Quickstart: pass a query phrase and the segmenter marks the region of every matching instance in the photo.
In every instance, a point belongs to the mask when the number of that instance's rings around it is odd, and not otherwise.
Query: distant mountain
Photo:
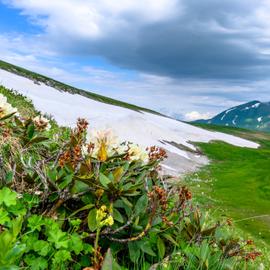
[[[229,109],[221,113],[210,119],[206,120],[198,120],[194,122],[201,123],[219,125],[227,126],[244,128],[248,129],[264,131],[270,132],[270,102],[262,102],[255,100]]]

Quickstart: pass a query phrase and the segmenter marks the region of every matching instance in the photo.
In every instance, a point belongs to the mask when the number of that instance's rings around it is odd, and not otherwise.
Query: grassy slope
[[[34,117],[37,113],[36,109],[35,109],[33,104],[31,100],[29,100],[24,96],[17,92],[13,90],[10,90],[2,86],[0,86],[0,94],[5,95],[3,96],[7,97],[8,102],[14,107],[17,108],[20,114],[25,117]]]
[[[0,68],[27,78],[44,83],[57,89],[63,91],[69,92],[75,94],[79,94],[88,98],[101,102],[130,109],[138,111],[143,111],[152,113],[156,114],[160,114],[159,113],[152,110],[141,107],[121,101],[117,100],[107,97],[90,92],[80,89],[73,87],[58,81],[25,69],[0,60]]]
[[[259,240],[264,240],[270,248],[270,159],[270,134],[250,131],[226,127],[203,125],[199,126],[216,131],[219,131],[232,134],[261,143],[260,149],[253,149],[237,147],[221,142],[215,142],[210,144],[202,143],[197,144],[200,148],[213,162],[201,170],[198,174],[198,178],[203,180],[199,189],[197,187],[197,181],[194,187],[195,191],[201,192],[202,190],[212,198],[212,205],[221,209],[227,215],[236,220],[239,227]],[[252,218],[255,216],[260,216],[262,217]]]

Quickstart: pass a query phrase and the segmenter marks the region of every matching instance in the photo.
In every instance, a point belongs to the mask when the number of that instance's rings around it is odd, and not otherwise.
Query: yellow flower
[[[98,209],[97,210],[96,215],[96,219],[98,227],[101,228],[104,226],[112,226],[114,223],[113,217],[112,216],[108,214],[107,209],[108,208],[104,205],[103,205]]]
[[[95,193],[98,198],[99,198],[103,195],[104,191],[103,189],[98,189],[98,191],[97,189]]]
[[[112,226],[114,223],[113,217],[111,215],[109,216],[100,223],[100,225],[101,227],[106,226]]]
[[[105,212],[106,210],[107,212],[107,208],[106,205],[102,205],[100,209]]]
[[[107,209],[105,205],[104,205],[99,209],[98,209],[96,213],[96,217],[97,223],[99,223],[107,216],[106,209]]]
[[[111,226],[114,224],[114,221],[112,216],[111,215],[104,221],[106,221],[106,225]]]
[[[103,162],[107,160],[107,152],[106,148],[107,148],[105,141],[102,141],[100,145],[99,151],[98,152],[98,156],[97,156],[99,160]]]

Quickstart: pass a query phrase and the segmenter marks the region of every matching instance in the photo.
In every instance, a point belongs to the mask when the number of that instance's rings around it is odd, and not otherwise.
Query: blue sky
[[[205,118],[231,106],[255,99],[269,102],[270,58],[270,0],[228,0],[224,1],[214,0],[199,1],[195,0],[63,0],[54,1],[40,0],[0,0],[0,50],[2,59],[27,68],[84,89],[154,109],[187,120],[198,118]]]

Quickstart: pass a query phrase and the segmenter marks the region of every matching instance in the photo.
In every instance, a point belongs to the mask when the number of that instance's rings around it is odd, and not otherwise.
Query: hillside
[[[270,130],[270,102],[251,101],[247,103],[234,107],[222,112],[214,117],[210,119],[206,120],[200,120],[194,121],[197,123],[201,123],[219,125],[227,126],[244,128],[254,130],[264,131],[269,132]]]
[[[29,98],[0,86],[0,148],[1,158],[0,183],[0,269],[11,270],[27,269],[32,270],[54,270],[65,269],[84,270],[88,269],[99,270],[150,270],[199,269],[212,270],[269,269],[269,253],[265,246],[256,245],[250,237],[245,235],[225,217],[220,216],[208,206],[202,207],[193,196],[189,188],[175,178],[164,178],[159,174],[160,163],[167,155],[160,147],[141,148],[130,142],[116,142],[110,133],[98,132],[88,140],[87,121],[79,119],[73,129],[58,126],[57,123],[38,112]],[[212,147],[218,144],[243,153],[253,152],[259,154],[261,150],[234,146],[220,142],[203,144]]]
[[[43,76],[23,70],[17,68],[15,72],[9,70],[14,66],[5,65],[5,70],[0,69],[0,80],[2,85],[10,89],[14,89],[20,93],[30,98],[37,109],[42,112],[50,115],[61,125],[75,127],[77,118],[82,117],[86,118],[90,124],[89,132],[98,129],[103,129],[110,128],[122,140],[127,140],[138,144],[144,147],[151,145],[161,146],[167,150],[169,158],[163,164],[164,171],[171,174],[178,175],[188,171],[191,171],[200,166],[207,164],[208,160],[201,154],[191,142],[205,142],[221,140],[236,146],[257,148],[259,145],[253,142],[234,136],[222,133],[209,131],[178,121],[151,112],[146,110],[138,110],[137,106],[118,104],[114,101],[110,104],[110,99],[100,100],[93,99],[91,95],[87,96],[83,93],[79,92],[62,91],[52,85],[43,82]],[[56,82],[49,78],[49,82]]]
[[[50,87],[52,87],[58,90],[73,94],[77,94],[103,103],[110,104],[138,111],[144,111],[159,114],[158,112],[131,104],[100,95],[92,92],[83,90],[66,84],[53,79],[43,75],[28,70],[6,62],[1,60],[0,61],[0,69],[2,69],[17,75],[22,76],[31,80],[38,85],[41,83]]]

